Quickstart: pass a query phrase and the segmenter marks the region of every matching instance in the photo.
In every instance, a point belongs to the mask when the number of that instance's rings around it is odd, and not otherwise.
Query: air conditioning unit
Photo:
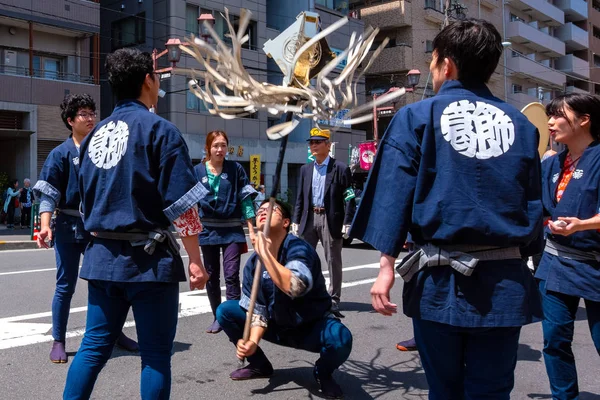
[[[6,48],[3,52],[3,60],[2,64],[6,67],[11,67],[16,68],[17,66],[17,52],[13,50],[6,50]]]

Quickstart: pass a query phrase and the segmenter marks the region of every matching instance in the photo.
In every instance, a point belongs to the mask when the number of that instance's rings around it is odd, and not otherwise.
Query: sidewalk
[[[0,225],[0,251],[4,250],[27,249],[36,249],[37,247],[36,242],[30,239],[30,229],[7,229],[5,225]]]

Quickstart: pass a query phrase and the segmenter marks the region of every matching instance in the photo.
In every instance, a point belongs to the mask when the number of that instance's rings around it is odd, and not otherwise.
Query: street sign
[[[315,161],[315,159],[311,152],[310,147],[308,147],[307,150],[308,151],[307,156],[307,163],[309,163]]]
[[[392,116],[396,113],[395,109],[391,108],[389,109],[377,109],[377,116],[380,117],[388,116]]]
[[[257,188],[260,184],[261,166],[260,159],[260,155],[258,154],[256,155],[250,155],[250,181],[254,183]]]
[[[160,80],[168,79],[171,78],[172,75],[171,72],[164,72],[166,73],[161,73],[160,76]]]

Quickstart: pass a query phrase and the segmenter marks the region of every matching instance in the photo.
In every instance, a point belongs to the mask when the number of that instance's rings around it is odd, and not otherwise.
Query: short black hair
[[[143,85],[147,74],[151,74],[152,79],[157,79],[154,75],[153,59],[150,53],[141,51],[135,48],[122,48],[108,55],[106,61],[105,66],[108,76],[108,80],[114,94],[118,101],[129,99],[136,99],[140,97]]]
[[[449,58],[456,64],[458,71],[458,80],[464,83],[470,83],[479,84],[488,82],[497,66],[503,51],[501,35],[493,25],[485,20],[471,18],[455,21],[444,28],[433,40],[433,49],[437,56],[437,66],[441,64],[445,58]]]
[[[588,115],[590,119],[590,132],[594,140],[600,140],[600,97],[586,93],[570,93],[555,97],[546,107],[546,112],[549,117],[562,117],[568,120],[570,126],[573,122],[567,119],[566,112],[566,106],[578,117],[585,115]]]
[[[72,132],[72,126],[68,123],[68,119],[74,120],[77,113],[82,109],[86,108],[90,109],[95,112],[96,110],[96,105],[94,100],[91,95],[85,93],[83,94],[70,94],[66,96],[60,106],[61,112],[61,117],[66,127]]]
[[[275,199],[275,203],[278,205],[281,210],[281,211],[283,218],[288,219],[291,221],[291,214],[292,214],[290,206],[286,203],[278,199]],[[265,200],[261,202],[260,207],[264,204],[269,203],[269,199],[265,199]],[[288,225],[287,231],[289,231],[289,227]]]

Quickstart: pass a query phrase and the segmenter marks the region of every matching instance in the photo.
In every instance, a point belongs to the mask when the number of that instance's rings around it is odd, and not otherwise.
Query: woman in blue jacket
[[[248,250],[245,236],[242,226],[242,218],[251,227],[251,221],[255,214],[252,198],[256,195],[255,189],[251,186],[248,178],[242,166],[237,162],[225,160],[229,143],[226,133],[221,131],[213,131],[208,133],[206,140],[206,160],[195,167],[199,181],[210,193],[199,202],[200,213],[203,229],[199,236],[199,241],[203,255],[204,265],[210,276],[206,288],[213,315],[216,315],[217,308],[221,303],[220,274],[220,253],[223,253],[223,270],[226,286],[226,300],[239,300],[241,295],[239,274],[240,268],[240,256]],[[222,330],[216,318],[206,332],[211,333],[218,333]]]

